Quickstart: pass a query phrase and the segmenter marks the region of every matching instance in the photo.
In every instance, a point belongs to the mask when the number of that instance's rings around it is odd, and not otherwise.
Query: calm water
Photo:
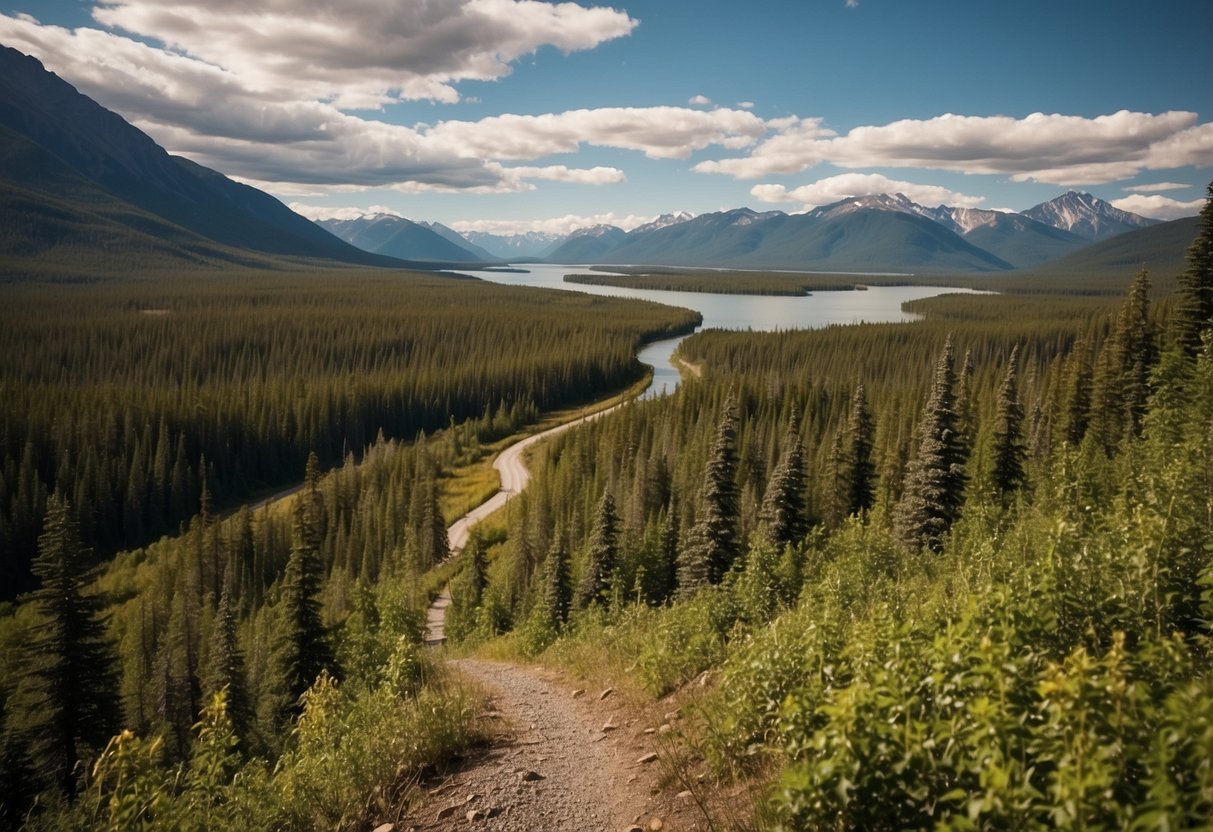
[[[562,281],[565,274],[589,271],[583,266],[549,265],[526,265],[527,273],[471,271],[464,272],[500,284],[551,288],[600,295],[635,298],[694,309],[704,316],[703,328],[748,329],[764,331],[819,328],[832,324],[899,322],[915,320],[918,316],[901,311],[902,302],[948,293],[974,293],[964,289],[922,286],[872,287],[864,291],[816,292],[809,296],[787,297],[682,292],[573,284]],[[644,396],[660,395],[675,388],[679,382],[679,373],[668,361],[682,337],[648,344],[638,354],[639,360],[654,367],[654,381]]]

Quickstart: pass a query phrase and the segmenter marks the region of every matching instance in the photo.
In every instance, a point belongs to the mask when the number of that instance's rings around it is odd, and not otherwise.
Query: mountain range
[[[1156,225],[1158,221],[1125,212],[1089,194],[1072,191],[1020,213],[960,207],[919,205],[900,193],[853,197],[800,214],[742,208],[694,216],[687,213],[668,214],[630,231],[601,223],[564,235],[461,235],[445,226],[378,214],[347,221],[322,220],[321,225],[346,241],[371,251],[409,259],[462,261],[485,260],[532,260],[568,264],[697,266],[878,272],[996,272],[1037,267],[1123,233]]]
[[[36,59],[0,45],[0,253],[16,271],[18,262],[41,269],[57,262],[112,264],[134,257],[163,265],[215,262],[261,263],[282,258],[314,258],[363,265],[402,266],[406,264],[346,244],[263,192],[183,158],[170,155],[145,134],[47,70]]]
[[[301,258],[380,266],[474,264],[531,259],[570,264],[700,266],[859,272],[998,272],[1039,266],[1127,232],[1157,225],[1158,221],[1128,213],[1088,194],[1073,191],[1019,213],[947,206],[925,207],[898,193],[853,197],[800,214],[739,208],[700,215],[668,214],[630,231],[598,224],[563,236],[534,232],[522,235],[460,234],[445,225],[383,214],[312,223],[269,195],[188,160],[170,155],[142,132],[16,50],[0,46],[0,254],[10,271],[85,260],[121,269],[120,259],[169,264],[223,262],[250,264]]]
[[[545,257],[550,262],[734,267],[856,271],[1001,271],[1038,265],[1123,232],[1156,224],[1153,220],[1125,212],[1088,194],[1070,192],[1021,213],[943,206],[929,208],[915,203],[900,193],[853,197],[800,214],[738,208],[625,232],[609,226],[598,226],[575,233]]]

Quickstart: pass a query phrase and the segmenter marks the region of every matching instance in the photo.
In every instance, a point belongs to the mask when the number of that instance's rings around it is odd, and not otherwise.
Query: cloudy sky
[[[1070,189],[1086,190],[1128,210],[1165,219],[1195,213],[1213,173],[1213,4],[1206,0],[1018,0],[992,3],[950,0],[617,0],[610,5],[515,0],[0,0],[0,42],[35,56],[77,88],[127,118],[170,150],[262,188],[313,217],[382,209],[467,230],[565,230],[597,220],[632,227],[666,211],[704,212],[740,206],[797,211],[857,194],[900,191],[920,203],[1021,210]]]

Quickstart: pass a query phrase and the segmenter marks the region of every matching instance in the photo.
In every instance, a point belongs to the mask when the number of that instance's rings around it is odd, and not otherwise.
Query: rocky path
[[[490,693],[491,709],[480,717],[494,723],[502,738],[439,782],[427,784],[428,796],[401,828],[421,830],[494,830],[498,832],[534,832],[538,830],[568,830],[572,832],[691,829],[688,797],[661,787],[660,738],[678,718],[671,712],[656,725],[645,725],[643,718],[631,717],[612,691],[575,691],[544,670],[476,660],[452,661],[455,670],[481,683]]]

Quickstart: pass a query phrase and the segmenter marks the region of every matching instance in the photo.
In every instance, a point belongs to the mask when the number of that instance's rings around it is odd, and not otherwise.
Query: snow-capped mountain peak
[[[634,234],[650,232],[682,223],[690,220],[694,218],[690,213],[684,211],[680,211],[675,213],[669,213],[663,214],[651,222],[642,225],[637,227],[630,232]]]
[[[1158,221],[1121,210],[1102,200],[1084,192],[1070,191],[1060,196],[1022,212],[1024,216],[1094,241],[1103,239],[1130,230],[1156,224]]]

